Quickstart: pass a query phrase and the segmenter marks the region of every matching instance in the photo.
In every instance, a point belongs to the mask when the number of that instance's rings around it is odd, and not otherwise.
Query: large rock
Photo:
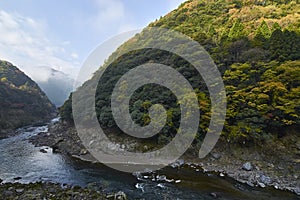
[[[261,175],[260,178],[260,182],[266,184],[267,185],[271,184],[272,181],[270,177],[263,175]]]
[[[248,163],[243,164],[242,169],[246,170],[247,171],[252,171],[253,170],[253,166],[250,162],[246,162]]]
[[[23,188],[18,188],[20,189],[16,189],[17,194],[18,193],[20,193],[24,192],[24,189]]]
[[[177,168],[182,166],[182,164],[183,166],[185,162],[183,161],[185,160],[179,159],[177,160],[173,163],[169,165],[173,168]]]
[[[221,158],[221,154],[217,153],[212,153],[212,155],[211,153],[212,157],[218,160]]]

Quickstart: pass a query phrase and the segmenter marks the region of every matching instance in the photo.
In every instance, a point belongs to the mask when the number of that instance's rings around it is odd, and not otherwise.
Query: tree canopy
[[[7,129],[12,129],[31,124],[31,123],[43,120],[50,119],[53,115],[55,108],[44,93],[34,81],[33,81],[21,71],[10,63],[6,61],[0,61],[0,125],[0,131]]]
[[[149,25],[151,27],[161,27],[178,31],[189,36],[201,44],[210,54],[222,74],[225,83],[228,103],[226,121],[223,134],[229,141],[261,143],[271,137],[276,137],[289,127],[300,125],[300,20],[300,5],[298,1],[270,1],[250,0],[246,1],[236,0],[232,1],[222,0],[215,1],[203,0],[191,0],[184,3],[177,9]],[[177,56],[171,55],[166,52],[146,50],[131,52],[125,56],[119,57],[116,62],[101,69],[107,69],[97,89],[96,100],[96,110],[100,125],[107,128],[118,129],[112,117],[110,106],[110,94],[116,82],[125,72],[138,65],[150,62],[159,62],[173,67],[187,78],[196,92],[199,101],[201,116],[197,140],[201,140],[206,132],[211,114],[209,94],[203,81],[187,61]],[[154,85],[146,85],[135,92],[131,99],[130,110],[132,118],[141,125],[145,125],[149,123],[148,107],[157,103],[163,104],[167,110],[167,124],[160,135],[152,140],[159,141],[170,141],[178,127],[180,112],[176,99],[167,89]],[[63,120],[72,121],[72,112],[70,98],[61,109]],[[139,41],[139,34],[122,45],[108,60],[118,57],[125,48]]]

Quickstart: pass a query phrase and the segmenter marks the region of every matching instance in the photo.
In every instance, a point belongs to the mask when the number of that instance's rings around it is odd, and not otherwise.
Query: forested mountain
[[[273,137],[280,137],[289,130],[295,130],[299,134],[300,118],[300,5],[298,1],[224,0],[213,1],[209,0],[188,0],[177,9],[149,25],[151,27],[160,27],[175,30],[187,35],[201,44],[209,53],[218,67],[222,75],[226,89],[227,101],[227,113],[223,136],[229,141],[245,143],[263,143]],[[198,140],[202,138],[207,129],[210,117],[210,105],[209,94],[204,83],[187,62],[178,56],[170,55],[163,51],[154,51],[150,49],[146,49],[129,53],[120,57],[109,66],[103,66],[107,69],[98,85],[96,96],[96,109],[98,119],[102,127],[119,132],[115,122],[112,117],[110,106],[110,96],[115,84],[121,76],[132,68],[141,64],[155,62],[172,66],[187,78],[197,93],[201,112],[201,117]],[[167,90],[156,85],[148,85],[139,89],[132,97],[130,103],[130,110],[132,118],[140,125],[145,125],[149,124],[148,108],[153,104],[160,103],[164,105],[167,110],[167,124],[163,129],[160,134],[152,139],[160,143],[168,142],[175,135],[180,117],[180,111],[175,97]],[[71,98],[61,107],[60,112],[63,119],[72,122]],[[108,61],[121,55],[122,50],[139,42],[139,34],[124,44],[110,57]],[[88,81],[83,85],[89,85]]]
[[[35,82],[33,81],[21,71],[17,67],[6,61],[0,61],[0,128],[0,133],[8,129],[14,129],[22,126],[29,125],[35,122],[40,122],[51,118],[56,110],[54,106],[47,97],[41,90]]]

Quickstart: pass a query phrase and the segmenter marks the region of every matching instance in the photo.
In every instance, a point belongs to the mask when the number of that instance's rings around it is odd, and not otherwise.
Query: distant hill
[[[52,102],[58,107],[62,105],[67,99],[71,91],[72,93],[74,80],[71,78],[66,74],[62,72],[49,67],[39,67],[39,69],[40,73],[47,74],[47,79],[43,80],[36,79],[36,82],[45,93],[51,101]],[[33,80],[35,80],[35,77],[32,77]]]
[[[262,143],[273,137],[280,137],[289,130],[296,129],[299,134],[300,118],[300,7],[299,1],[281,0],[268,1],[256,0],[221,0],[217,1],[207,0],[188,0],[177,9],[149,25],[151,27],[160,27],[175,30],[185,34],[200,43],[210,54],[222,74],[226,89],[228,103],[226,121],[223,134],[227,140],[243,143]],[[143,33],[137,35],[125,43],[112,54],[107,63],[114,58],[119,58],[109,66],[105,65],[99,70],[108,69],[103,75],[103,79],[98,86],[96,96],[96,110],[98,119],[102,127],[119,132],[118,128],[112,116],[110,105],[110,96],[115,84],[121,76],[135,66],[152,62],[166,64],[175,68],[189,80],[197,93],[200,106],[201,116],[198,139],[201,139],[206,132],[210,117],[210,102],[209,95],[204,83],[186,61],[165,52],[154,51],[150,49],[132,52],[120,57],[122,50],[134,45],[142,47],[149,42],[141,40]],[[176,131],[180,117],[180,111],[174,96],[162,88],[145,86],[137,91],[132,97],[130,103],[130,110],[132,118],[140,125],[149,125],[149,117],[148,108],[157,103],[164,103],[168,115],[167,124],[155,140],[159,142],[168,142]],[[61,115],[64,120],[72,122],[71,97],[61,109]],[[89,80],[81,87],[88,88]],[[82,99],[83,104],[89,99]]]
[[[10,63],[2,60],[0,63],[0,130],[0,134],[6,130],[10,129],[14,129],[22,126],[29,125],[36,122],[41,122],[50,119],[53,115],[55,111],[55,106],[51,103],[47,97],[44,92],[42,92],[38,85],[21,71],[17,67]]]

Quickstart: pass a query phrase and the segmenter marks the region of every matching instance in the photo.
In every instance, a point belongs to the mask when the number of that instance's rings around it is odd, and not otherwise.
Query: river
[[[216,199],[215,194],[220,199],[256,199],[279,200],[300,199],[300,197],[288,192],[280,191],[270,188],[253,188],[243,184],[238,183],[227,177],[221,177],[215,174],[211,174],[203,173],[201,169],[195,166],[189,166],[185,165],[179,168],[168,167],[155,172],[142,174],[138,173],[134,174],[119,172],[102,165],[91,164],[78,160],[72,159],[64,155],[52,153],[52,149],[47,147],[35,147],[27,140],[31,137],[41,132],[47,132],[47,126],[40,126],[38,127],[30,127],[18,129],[18,133],[16,136],[0,140],[0,178],[5,182],[18,182],[25,183],[41,181],[52,182],[63,184],[78,185],[83,187],[88,186],[101,187],[106,193],[124,191],[130,199],[197,199],[202,200]],[[46,152],[41,152],[40,149],[46,149]]]

